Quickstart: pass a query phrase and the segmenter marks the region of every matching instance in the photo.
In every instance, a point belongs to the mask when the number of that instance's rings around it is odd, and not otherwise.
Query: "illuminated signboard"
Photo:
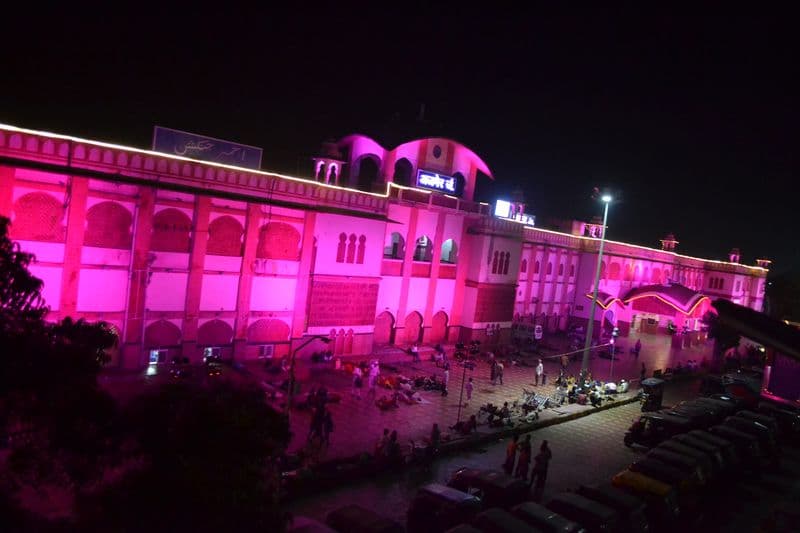
[[[507,201],[503,200],[497,200],[496,202],[494,214],[495,216],[503,218],[510,218],[511,212],[511,203]]]
[[[416,187],[437,191],[456,196],[460,196],[463,191],[463,181],[457,177],[448,176],[430,171],[418,169],[416,179]]]
[[[155,126],[153,138],[153,150],[159,152],[207,161],[255,169],[260,169],[263,149],[255,147],[176,130]]]

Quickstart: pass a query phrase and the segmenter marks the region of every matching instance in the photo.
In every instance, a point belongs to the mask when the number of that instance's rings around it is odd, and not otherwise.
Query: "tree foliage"
[[[238,530],[276,531],[281,523],[275,502],[279,472],[273,459],[284,450],[289,438],[287,420],[267,405],[264,392],[257,387],[243,387],[224,383],[208,388],[195,384],[175,383],[162,386],[134,401],[127,412],[125,426],[131,429],[131,457],[136,458],[136,466],[119,482],[82,502],[83,527],[94,530],[123,530],[130,531],[169,530],[215,531],[229,529],[234,522]]]

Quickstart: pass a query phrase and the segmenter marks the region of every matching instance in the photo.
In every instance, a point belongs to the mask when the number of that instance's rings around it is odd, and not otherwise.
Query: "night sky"
[[[675,232],[682,253],[724,260],[730,247],[740,246],[745,263],[766,255],[775,261],[774,271],[800,270],[796,219],[797,77],[797,56],[791,15],[682,18],[665,13],[638,17],[625,11],[518,11],[510,7],[489,11],[405,3],[402,10],[360,11],[341,2],[323,10],[306,3],[294,13],[281,8],[236,10],[224,2],[207,11],[197,2],[170,13],[140,9],[122,16],[69,5],[61,13],[44,7],[37,13],[4,16],[0,57],[0,122],[149,148],[154,123],[264,147],[264,169],[307,175],[311,156],[323,141],[359,131],[390,147],[413,138],[443,135],[467,144],[487,162],[497,181],[479,185],[481,200],[492,201],[520,186],[540,223],[550,217],[588,219],[603,209],[589,197],[594,186],[610,189],[620,200],[611,206],[608,238],[655,246],[666,232]],[[421,103],[425,105],[424,121],[418,120]]]

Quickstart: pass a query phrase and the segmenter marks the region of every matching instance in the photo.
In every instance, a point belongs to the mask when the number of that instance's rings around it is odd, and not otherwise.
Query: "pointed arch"
[[[432,317],[430,337],[430,342],[436,343],[441,342],[445,342],[447,338],[448,315],[443,311],[439,311]]]
[[[389,311],[384,311],[377,316],[375,321],[373,337],[373,343],[377,345],[384,345],[392,343],[394,330],[395,320],[393,315]]]
[[[358,244],[357,257],[356,262],[363,265],[365,256],[365,248],[366,236],[362,234],[358,239]]]
[[[208,236],[207,253],[211,255],[242,256],[242,246],[244,230],[241,223],[232,216],[226,215],[213,219],[209,225],[208,232]]]
[[[520,273],[526,273],[527,271],[527,259],[522,259],[520,266]]]
[[[12,238],[30,240],[56,242],[63,242],[65,238],[65,229],[62,223],[65,210],[61,202],[51,195],[43,192],[32,192],[19,197],[14,205],[14,218],[10,231]]]
[[[148,325],[145,329],[145,348],[173,347],[179,346],[181,341],[181,329],[173,323],[162,319]]]
[[[84,235],[84,246],[90,246],[123,249],[131,248],[131,233],[132,215],[125,207],[115,201],[104,201],[91,206],[86,213],[86,227]]]
[[[441,255],[440,259],[442,263],[453,264],[457,263],[458,249],[456,242],[452,239],[448,239],[442,244],[441,251]]]
[[[293,226],[289,224],[281,222],[270,222],[260,228],[256,255],[259,258],[267,259],[298,260],[299,255],[300,237],[299,231]]]
[[[495,251],[493,255],[492,266],[492,274],[496,274],[498,270],[499,252]]]
[[[156,213],[153,218],[151,245],[151,249],[155,251],[187,253],[189,252],[192,222],[189,216],[181,210],[174,208],[167,208]]]
[[[267,318],[265,319],[260,319],[250,324],[247,330],[247,339],[249,343],[259,344],[268,343],[280,343],[289,341],[290,329],[288,324],[279,319]]]
[[[407,343],[421,342],[422,333],[422,315],[415,311],[410,312],[405,319],[404,327],[405,339]]]
[[[355,262],[356,244],[357,238],[355,234],[350,234],[348,238],[347,249],[346,262],[351,264]]]
[[[510,252],[506,252],[505,255],[504,263],[503,268],[503,274],[506,275],[508,274],[510,262]]]
[[[228,323],[218,319],[214,319],[202,324],[198,329],[197,338],[197,342],[199,346],[222,345],[227,345],[232,342],[233,334],[233,329]]]
[[[347,235],[344,233],[340,233],[337,249],[336,263],[343,263],[345,259],[346,249]]]

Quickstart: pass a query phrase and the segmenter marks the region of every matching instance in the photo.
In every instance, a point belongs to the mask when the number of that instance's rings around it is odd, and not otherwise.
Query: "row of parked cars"
[[[456,532],[460,533],[533,531],[554,532],[639,532],[691,529],[702,514],[704,499],[718,487],[729,486],[744,477],[757,478],[764,470],[780,467],[780,442],[800,442],[800,413],[771,403],[763,403],[748,409],[731,397],[717,395],[712,398],[701,398],[681,403],[670,409],[642,414],[625,437],[625,445],[647,447],[647,453],[606,483],[581,487],[555,496],[544,505],[531,501],[528,484],[502,472],[467,468],[456,471],[446,484],[430,484],[419,489],[408,510],[406,530],[410,532]],[[329,513],[326,521],[331,530],[359,533],[402,533],[402,526],[358,505],[350,505]]]
[[[646,454],[612,479],[612,485],[636,494],[648,503],[648,512],[651,523],[678,525],[690,525],[697,522],[707,507],[702,505],[709,496],[719,494],[718,488],[729,486],[743,479],[756,479],[766,471],[779,468],[781,442],[800,442],[800,414],[795,410],[767,401],[748,408],[734,397],[717,394],[712,397],[699,398],[681,403],[669,409],[643,414],[634,423],[623,438],[627,446],[642,446],[648,449]]]

